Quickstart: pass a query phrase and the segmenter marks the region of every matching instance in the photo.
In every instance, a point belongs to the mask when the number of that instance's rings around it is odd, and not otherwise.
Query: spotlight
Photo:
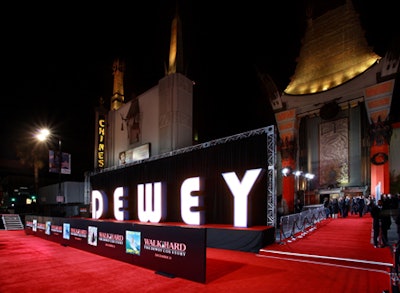
[[[294,170],[294,175],[297,177],[301,176],[303,172],[298,170],[296,170],[295,172]]]
[[[310,173],[306,173],[305,175],[306,179],[310,180],[314,179],[315,175]]]
[[[292,174],[292,169],[289,167],[285,167],[282,169],[282,173],[284,176],[288,176]]]

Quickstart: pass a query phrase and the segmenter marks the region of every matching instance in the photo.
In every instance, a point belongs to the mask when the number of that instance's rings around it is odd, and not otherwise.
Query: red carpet
[[[303,238],[284,245],[274,244],[263,249],[260,254],[211,248],[207,248],[207,264],[206,285],[179,278],[170,278],[157,274],[153,271],[69,247],[64,247],[56,243],[33,236],[26,235],[24,231],[0,231],[0,293],[23,292],[143,292],[307,292],[351,292],[380,293],[391,288],[388,264],[392,262],[390,249],[374,249],[370,242],[371,230],[371,217],[364,218],[351,217],[346,219],[325,220],[315,231],[309,233]],[[350,260],[325,261],[327,257],[345,258]],[[308,257],[279,254],[277,253],[308,254]],[[362,264],[353,265],[356,260]],[[378,262],[371,266],[370,262]]]
[[[284,244],[273,244],[261,250],[260,253],[267,255],[286,255],[292,257],[313,259],[321,261],[332,262],[340,261],[355,265],[367,266],[371,267],[370,264],[374,264],[378,268],[386,268],[393,263],[393,257],[390,248],[384,248],[378,249],[374,247],[371,241],[372,234],[372,219],[369,213],[361,218],[358,216],[350,216],[346,218],[328,219],[318,224],[318,228],[308,233],[303,237],[290,242],[284,242]]]

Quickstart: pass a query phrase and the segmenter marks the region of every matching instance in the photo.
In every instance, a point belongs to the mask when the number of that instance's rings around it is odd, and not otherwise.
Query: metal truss
[[[261,128],[218,139],[203,143],[183,148],[157,155],[150,157],[150,158],[129,163],[122,166],[115,166],[92,172],[87,173],[88,177],[98,174],[143,163],[145,162],[158,160],[164,158],[170,157],[185,153],[191,152],[195,150],[203,149],[233,141],[235,141],[254,136],[266,134],[267,138],[267,172],[268,176],[267,197],[267,225],[276,226],[276,192],[277,176],[276,165],[277,155],[276,130],[275,125]],[[85,184],[90,184],[90,180],[85,180]]]
[[[100,173],[108,172],[114,170],[128,167],[133,165],[137,165],[146,162],[158,160],[164,158],[170,157],[185,153],[191,152],[195,150],[204,149],[217,145],[224,144],[228,142],[240,140],[246,138],[271,132],[271,127],[274,128],[274,126],[268,126],[270,127],[265,127],[241,133],[227,137],[218,139],[195,145],[167,152],[157,155],[152,156],[149,158],[132,162],[122,165],[109,167],[89,173],[89,177]]]
[[[276,219],[277,197],[276,195],[277,191],[277,142],[276,144],[277,139],[276,130],[275,126],[268,126],[267,129],[267,161],[268,159],[267,165],[268,169],[267,172],[268,180],[267,185],[268,183],[267,190],[267,225],[273,226],[277,227]]]

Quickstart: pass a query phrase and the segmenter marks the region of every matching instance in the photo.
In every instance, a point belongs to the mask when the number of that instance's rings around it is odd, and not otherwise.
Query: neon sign
[[[104,115],[100,115],[99,117],[98,124],[98,136],[97,155],[97,167],[100,168],[104,168],[105,166],[105,119]]]

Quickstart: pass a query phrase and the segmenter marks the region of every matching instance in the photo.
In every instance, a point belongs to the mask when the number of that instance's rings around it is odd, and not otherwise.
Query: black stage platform
[[[249,228],[236,228],[236,227],[212,225],[206,227],[207,247],[235,250],[253,252],[257,252],[264,247],[275,242],[275,228],[271,226],[257,226]]]
[[[145,223],[142,223],[138,221],[131,221],[131,220],[120,222],[114,220],[107,220],[115,223],[127,223],[125,222],[140,224],[146,224],[158,226],[178,226],[183,227],[206,228],[206,247],[225,249],[242,251],[253,252],[257,252],[262,248],[268,245],[275,243],[275,227],[271,226],[255,226],[247,228],[240,228],[229,225],[221,224],[211,224],[195,226],[190,225],[180,222]],[[103,221],[108,221],[106,220],[100,220]]]

